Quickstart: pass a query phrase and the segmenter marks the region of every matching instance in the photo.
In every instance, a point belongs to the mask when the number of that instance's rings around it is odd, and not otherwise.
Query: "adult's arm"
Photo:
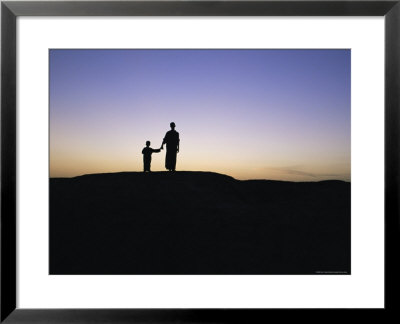
[[[168,132],[167,132],[163,139],[163,141],[161,147],[162,149],[164,145],[165,144],[167,143],[167,140]]]

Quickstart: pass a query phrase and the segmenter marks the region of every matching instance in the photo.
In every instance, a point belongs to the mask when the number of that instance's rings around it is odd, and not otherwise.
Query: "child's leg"
[[[150,171],[150,161],[146,159],[145,161],[144,159],[144,172],[149,171]]]

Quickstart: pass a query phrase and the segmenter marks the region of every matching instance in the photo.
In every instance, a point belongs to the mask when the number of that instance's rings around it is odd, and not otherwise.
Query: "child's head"
[[[149,147],[151,143],[150,141],[146,141],[146,146]]]

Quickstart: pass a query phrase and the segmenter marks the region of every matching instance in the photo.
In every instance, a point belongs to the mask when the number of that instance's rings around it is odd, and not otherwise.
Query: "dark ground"
[[[240,181],[221,174],[206,172],[160,172],[146,173],[131,172],[123,173],[87,175],[73,178],[50,178],[50,274],[314,274],[319,272],[350,273],[350,183],[334,181],[300,183],[259,180]]]

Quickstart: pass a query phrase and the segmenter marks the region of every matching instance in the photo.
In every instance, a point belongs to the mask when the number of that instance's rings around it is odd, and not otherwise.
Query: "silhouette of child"
[[[162,150],[160,149],[154,149],[150,147],[150,141],[146,141],[146,147],[142,149],[144,168],[144,172],[149,171],[147,172],[151,172],[150,168],[151,164],[151,159],[152,153],[158,153]]]

